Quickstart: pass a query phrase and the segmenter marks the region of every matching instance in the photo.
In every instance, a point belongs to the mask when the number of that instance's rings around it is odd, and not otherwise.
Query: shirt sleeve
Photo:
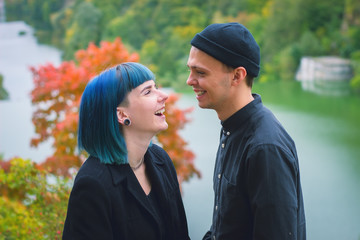
[[[297,178],[298,170],[296,158],[280,146],[265,144],[256,147],[249,152],[248,165],[247,185],[253,218],[254,225],[253,226],[254,239],[296,239],[297,233],[297,211],[298,207],[297,200]]]
[[[72,190],[69,200],[68,209],[63,234],[63,239],[85,239],[89,240],[94,239],[113,239],[109,213],[110,212],[109,207],[111,206],[109,198],[101,184],[95,179],[87,176],[81,178],[76,181]]]

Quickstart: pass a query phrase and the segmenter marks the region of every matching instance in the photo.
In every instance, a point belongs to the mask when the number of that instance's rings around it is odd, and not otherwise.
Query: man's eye
[[[144,94],[146,95],[150,94],[151,90],[146,90]]]
[[[200,71],[197,71],[197,74],[202,75],[206,74],[205,73]]]

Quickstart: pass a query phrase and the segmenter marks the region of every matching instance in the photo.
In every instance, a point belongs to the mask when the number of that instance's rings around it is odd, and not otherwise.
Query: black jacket
[[[106,240],[135,239],[164,239],[169,240],[174,239],[189,239],[186,218],[176,173],[172,161],[164,150],[153,143],[145,155],[145,162],[148,174],[152,184],[152,194],[156,195],[159,202],[160,210],[164,221],[160,221],[149,204],[143,191],[133,172],[128,164],[118,165],[106,165],[101,163],[97,158],[89,157],[80,169],[76,177],[69,201],[67,214],[63,234],[63,239],[104,239]],[[165,237],[161,238],[160,233],[160,228],[165,228]]]

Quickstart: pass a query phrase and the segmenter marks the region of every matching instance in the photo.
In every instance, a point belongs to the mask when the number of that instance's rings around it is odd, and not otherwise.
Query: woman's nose
[[[168,99],[168,94],[160,90],[159,91],[159,100],[160,102],[165,101]]]

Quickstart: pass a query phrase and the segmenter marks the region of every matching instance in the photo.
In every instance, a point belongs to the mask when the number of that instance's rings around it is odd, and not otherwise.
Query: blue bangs
[[[138,63],[123,63],[125,64],[121,64],[116,67],[116,72],[117,76],[124,85],[123,89],[126,90],[126,94],[121,94],[124,98],[125,97],[127,96],[125,95],[133,89],[145,82],[149,80],[154,80],[155,82],[155,75],[146,67]],[[120,103],[119,104],[121,103],[123,99],[122,99]]]
[[[109,164],[123,164],[128,162],[127,157],[127,151],[124,137],[123,137],[117,116],[117,107],[126,99],[127,95],[130,91],[148,80],[155,80],[154,74],[146,67],[138,63],[129,63],[121,64],[117,66],[106,70],[91,80],[87,85],[81,99],[79,115],[78,140],[79,151],[84,150],[91,155],[99,158],[102,163]]]

